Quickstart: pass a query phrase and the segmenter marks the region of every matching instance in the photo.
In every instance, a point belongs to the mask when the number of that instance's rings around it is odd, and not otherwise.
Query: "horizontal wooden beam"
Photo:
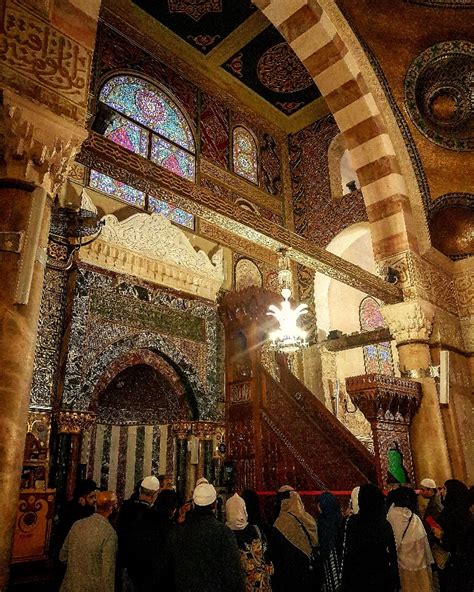
[[[245,209],[199,185],[176,175],[140,156],[136,155],[98,134],[91,132],[77,159],[81,163],[148,193],[165,200],[229,232],[273,251],[284,248],[289,249],[288,256],[294,261],[379,299],[388,304],[396,303],[403,300],[401,291],[397,286],[388,283],[381,278],[331,253],[289,230]]]

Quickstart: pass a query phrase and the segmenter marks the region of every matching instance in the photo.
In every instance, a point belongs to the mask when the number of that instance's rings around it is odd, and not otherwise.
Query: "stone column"
[[[179,422],[181,423],[172,424],[176,439],[176,473],[175,480],[177,492],[182,500],[185,499],[187,476],[188,435],[191,429],[191,423],[187,422]]]
[[[2,214],[0,221],[0,274],[2,281],[0,300],[0,412],[3,428],[0,434],[0,569],[0,591],[6,587],[23,454],[38,321],[43,283],[52,200],[86,134],[84,129],[19,96],[4,88],[1,92],[2,106],[0,112],[3,142],[0,148],[0,207]]]
[[[411,428],[411,438],[416,478],[419,480],[427,476],[440,483],[452,476],[452,471],[447,442],[435,380],[430,376],[429,368],[432,364],[429,345],[430,334],[432,330],[435,311],[433,306],[422,300],[413,300],[384,307],[381,310],[392,336],[396,340],[402,377],[407,376],[414,378],[420,382],[422,389],[422,397],[419,409],[413,420]]]

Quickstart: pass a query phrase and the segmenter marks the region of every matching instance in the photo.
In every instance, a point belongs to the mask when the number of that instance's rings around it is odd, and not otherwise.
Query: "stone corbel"
[[[428,343],[431,335],[435,313],[435,307],[426,301],[420,300],[413,300],[382,307],[381,312],[393,338],[395,339],[398,345],[417,342]]]
[[[79,434],[90,428],[94,423],[96,419],[95,413],[89,412],[61,411],[58,416],[57,421],[59,433],[68,434]]]
[[[66,179],[68,170],[88,133],[83,127],[53,113],[39,104],[35,104],[7,89],[2,89],[0,93],[0,154],[1,158],[0,177],[6,179],[14,179],[29,185],[44,188],[49,195],[54,196],[60,186]]]

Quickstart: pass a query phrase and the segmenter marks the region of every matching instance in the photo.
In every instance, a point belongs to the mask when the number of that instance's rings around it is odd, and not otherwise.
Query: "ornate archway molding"
[[[375,257],[378,262],[403,251],[426,251],[431,245],[421,198],[412,166],[404,142],[384,93],[363,50],[350,27],[333,0],[254,0],[254,2],[286,39],[308,70],[324,97],[340,129],[350,154],[351,160],[359,178],[370,222]]]

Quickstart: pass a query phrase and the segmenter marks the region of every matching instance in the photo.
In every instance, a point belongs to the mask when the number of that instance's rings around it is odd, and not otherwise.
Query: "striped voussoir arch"
[[[254,0],[254,2],[286,39],[311,75],[326,101],[342,133],[360,182],[370,222],[374,256],[378,260],[408,249],[418,251],[416,233],[404,179],[401,173],[393,145],[374,99],[365,82],[360,68],[328,15],[316,0]]]

